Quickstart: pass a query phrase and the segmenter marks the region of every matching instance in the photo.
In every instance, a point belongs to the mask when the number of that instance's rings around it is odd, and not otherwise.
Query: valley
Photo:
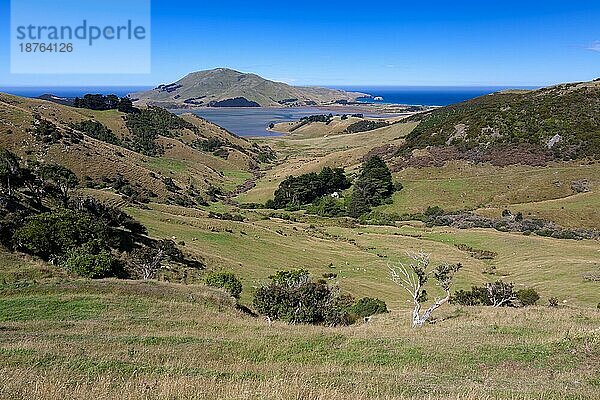
[[[243,138],[188,112],[169,114],[158,108],[93,110],[0,94],[0,146],[16,155],[24,172],[34,170],[36,165],[58,164],[72,170],[79,182],[71,190],[73,212],[82,212],[76,199],[91,197],[130,216],[143,230],[114,210],[87,204],[114,231],[135,235],[134,249],[108,248],[129,269],[139,264],[137,248],[161,251],[168,241],[182,254],[164,261],[151,279],[141,279],[136,270],[124,279],[109,275],[90,280],[65,267],[63,256],[44,258],[25,245],[13,215],[23,215],[25,222],[58,211],[56,192],[47,190],[39,203],[27,185],[3,197],[2,235],[15,234],[0,250],[0,369],[6,378],[0,397],[45,399],[65,397],[285,399],[289,398],[484,399],[589,399],[600,394],[599,280],[600,270],[600,166],[593,147],[584,150],[578,140],[597,131],[560,133],[567,146],[550,150],[546,141],[565,125],[558,123],[526,143],[528,153],[536,156],[534,164],[518,158],[521,137],[503,136],[503,122],[489,139],[485,125],[469,132],[467,121],[499,121],[492,106],[477,106],[490,97],[452,106],[466,113],[463,144],[436,137],[461,121],[445,122],[445,108],[377,118],[349,113],[314,115],[268,128],[279,136]],[[507,307],[459,304],[450,300],[423,328],[410,327],[411,297],[390,279],[389,266],[410,263],[410,253],[427,252],[433,265],[460,264],[451,293],[499,281],[514,283],[514,290],[534,289],[539,296],[536,305]],[[255,295],[278,271],[307,270],[313,279],[355,299],[376,298],[384,302],[389,312],[356,319],[349,325],[289,323],[257,314]],[[369,161],[377,158],[388,169],[393,189],[360,215],[351,216],[351,204]],[[314,183],[327,168],[340,169],[347,182],[309,202],[278,205],[273,201],[285,186],[304,189],[292,177]],[[208,275],[223,272],[233,272],[243,287],[239,298],[207,284]],[[440,220],[463,214],[490,226],[441,224]],[[425,284],[432,301],[443,293],[433,280]],[[592,106],[569,118],[584,119],[598,114]],[[582,85],[589,99],[598,94],[598,85]]]

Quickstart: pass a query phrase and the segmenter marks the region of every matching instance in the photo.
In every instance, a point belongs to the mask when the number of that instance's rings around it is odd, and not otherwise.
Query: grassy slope
[[[81,178],[88,176],[98,181],[104,176],[111,177],[120,174],[129,180],[153,191],[163,199],[170,196],[161,179],[152,178],[149,174],[154,173],[174,179],[180,187],[185,188],[191,181],[198,189],[206,188],[211,184],[230,190],[243,183],[250,175],[250,170],[257,161],[249,157],[257,151],[249,142],[234,136],[223,129],[202,119],[187,115],[182,117],[199,127],[199,135],[205,138],[218,138],[226,140],[243,151],[233,148],[229,148],[230,155],[226,159],[193,149],[189,144],[199,137],[190,130],[184,130],[179,138],[159,138],[166,151],[163,157],[149,157],[87,137],[81,143],[68,146],[60,144],[44,145],[36,141],[32,134],[28,132],[32,125],[34,112],[61,127],[67,127],[73,123],[94,119],[108,127],[118,136],[123,137],[129,134],[123,118],[125,115],[114,110],[98,111],[72,108],[41,100],[27,99],[0,93],[0,146],[8,148],[23,157],[27,152],[38,158],[63,164],[74,171]]]
[[[185,251],[205,259],[210,269],[228,269],[241,276],[244,283],[243,301],[249,302],[255,287],[266,281],[268,276],[278,270],[294,268],[306,268],[318,277],[327,272],[337,272],[338,278],[332,281],[357,297],[374,296],[382,298],[395,309],[406,308],[408,299],[388,278],[387,264],[406,261],[406,252],[425,251],[431,253],[434,262],[461,262],[465,267],[457,278],[457,288],[467,288],[472,285],[499,279],[515,282],[518,288],[528,286],[535,287],[542,296],[542,303],[553,295],[572,304],[595,306],[600,300],[597,282],[586,282],[582,275],[597,270],[600,251],[600,243],[593,241],[560,240],[500,232],[485,229],[461,230],[447,228],[389,227],[337,227],[335,222],[300,216],[300,223],[275,219],[264,220],[261,213],[245,212],[248,220],[244,222],[223,221],[207,218],[206,212],[186,210],[176,206],[153,206],[151,210],[129,209],[130,213],[148,226],[152,235],[158,237],[172,237],[185,241]],[[477,249],[494,251],[499,254],[494,260],[484,261],[473,258],[467,253],[456,248],[455,244],[465,244]]]
[[[466,209],[471,210],[481,208],[481,213],[498,216],[506,207],[513,211],[549,219],[566,226],[600,228],[600,212],[598,206],[600,202],[600,163],[584,165],[575,162],[565,163],[555,163],[546,167],[535,167],[519,166],[497,167],[489,165],[475,165],[462,162],[451,162],[440,168],[407,168],[395,174],[395,179],[403,183],[404,189],[394,195],[393,204],[380,207],[382,211],[402,213],[410,213],[421,212],[430,205],[437,205],[451,211]],[[571,182],[587,179],[591,185],[591,192],[577,195],[571,188]]]
[[[198,286],[105,280],[96,282],[51,280],[35,283],[0,286],[0,397],[4,399],[109,398],[132,399],[194,398],[247,399],[407,399],[411,398],[462,399],[591,399],[600,396],[600,338],[596,328],[600,323],[600,312],[587,309],[534,307],[526,309],[447,308],[440,316],[448,319],[419,330],[409,328],[406,313],[395,313],[376,317],[368,324],[344,328],[293,326],[251,318],[232,309],[231,302],[219,292]]]

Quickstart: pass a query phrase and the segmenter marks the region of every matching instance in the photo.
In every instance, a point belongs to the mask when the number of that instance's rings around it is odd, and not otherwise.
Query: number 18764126
[[[73,43],[46,43],[28,42],[26,43],[20,43],[19,48],[22,53],[70,53],[74,51]]]

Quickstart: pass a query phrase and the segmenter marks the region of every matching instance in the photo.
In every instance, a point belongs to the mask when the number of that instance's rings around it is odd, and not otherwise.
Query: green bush
[[[208,275],[205,280],[206,284],[212,287],[225,289],[230,295],[239,300],[240,295],[242,291],[242,283],[233,273],[229,272],[213,272]]]
[[[361,298],[354,303],[350,308],[350,311],[358,317],[363,318],[378,314],[389,313],[387,306],[385,302],[379,299],[375,298]]]
[[[485,287],[472,286],[471,290],[460,290],[455,292],[450,299],[450,303],[455,304],[469,306],[488,305],[492,305],[488,297],[488,293]]]
[[[524,306],[528,306],[535,305],[540,298],[540,297],[536,290],[532,288],[527,288],[517,291],[517,294],[516,292],[517,297],[523,305]]]
[[[94,279],[98,279],[113,276],[115,275],[115,268],[116,264],[115,260],[108,250],[103,250],[97,251],[97,246],[94,244],[86,244],[82,246],[71,250],[67,254],[64,262],[60,265],[65,269],[82,277]]]
[[[308,272],[304,270],[296,270],[294,271],[280,271],[270,277],[271,283],[262,287],[256,292],[253,303],[257,311],[273,320],[280,320],[292,323],[321,324],[334,326],[351,324],[353,321],[348,309],[352,304],[352,297],[339,295],[337,291],[322,281],[314,282],[310,277]]]
[[[27,218],[25,224],[16,231],[13,239],[16,247],[26,252],[40,257],[46,260],[62,256],[71,249],[96,239],[107,239],[105,223],[94,220],[85,214],[63,209],[54,211],[35,215]]]
[[[325,217],[341,217],[346,215],[346,210],[343,201],[335,199],[330,196],[325,196],[313,202],[307,209],[307,213],[314,214]]]

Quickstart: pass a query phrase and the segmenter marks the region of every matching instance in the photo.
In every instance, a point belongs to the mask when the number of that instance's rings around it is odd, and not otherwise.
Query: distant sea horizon
[[[146,86],[55,86],[24,86],[20,87],[0,87],[0,92],[24,97],[35,98],[45,94],[51,94],[60,97],[68,98],[81,97],[86,94],[101,94],[105,95],[112,94],[123,97],[131,93],[152,89],[154,87]]]
[[[439,106],[445,106],[503,90],[512,89],[535,89],[535,86],[324,86],[329,88],[370,94],[374,97],[380,97],[384,99],[376,101],[372,98],[359,99],[360,102],[370,103]],[[114,94],[121,97],[134,92],[149,90],[153,88],[152,86],[83,86],[79,87],[73,86],[34,86],[12,87],[0,87],[0,92],[26,97],[34,98],[46,94],[50,94],[60,97],[80,97],[88,93],[101,94]]]
[[[535,86],[341,86],[331,87],[332,88],[353,92],[357,92],[369,94],[375,97],[383,98],[383,100],[375,100],[372,98],[365,98],[359,99],[359,102],[384,104],[420,105],[423,106],[446,106],[489,94],[508,89],[529,90],[539,88]]]

